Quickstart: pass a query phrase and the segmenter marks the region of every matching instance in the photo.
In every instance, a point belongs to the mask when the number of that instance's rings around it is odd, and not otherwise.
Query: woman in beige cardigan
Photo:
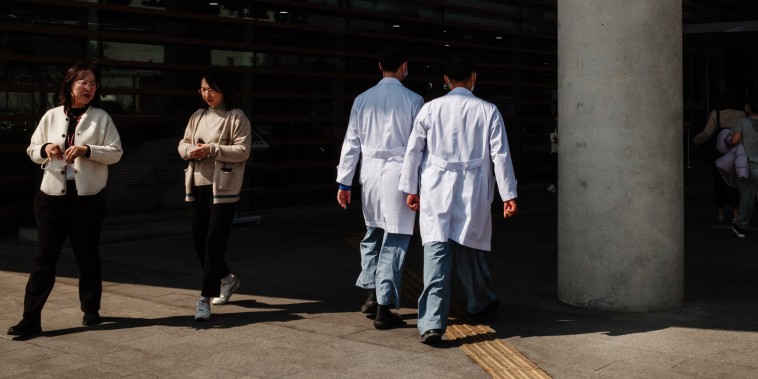
[[[210,303],[218,305],[227,303],[230,297],[240,286],[240,280],[232,274],[224,258],[236,206],[240,196],[246,162],[250,154],[251,132],[250,121],[239,107],[239,103],[230,86],[230,82],[225,72],[218,68],[211,68],[202,75],[199,92],[207,106],[196,111],[191,117],[178,147],[180,156],[189,162],[185,175],[186,199],[192,206],[193,243],[203,271],[201,296],[196,305],[195,321],[202,321],[211,319]]]

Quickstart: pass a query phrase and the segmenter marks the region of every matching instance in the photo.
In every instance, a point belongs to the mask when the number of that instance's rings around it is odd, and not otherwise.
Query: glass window
[[[150,62],[161,63],[165,62],[165,46],[130,43],[107,41],[102,41],[102,54],[103,58],[120,61]]]
[[[270,142],[270,150],[254,152],[244,193],[255,195],[246,204],[270,206],[291,205],[292,198],[305,202],[319,201],[334,190],[334,172],[353,99],[382,79],[377,66],[377,51],[387,41],[401,42],[408,47],[410,76],[403,83],[428,101],[443,94],[442,61],[453,47],[475,58],[479,68],[477,95],[496,104],[507,118],[509,133],[532,127],[534,115],[546,116],[554,102],[551,97],[556,85],[555,0],[539,2],[505,2],[494,0],[458,0],[409,2],[401,0],[339,0],[265,1],[243,0],[196,1],[132,0],[46,2],[46,6],[10,0],[13,11],[0,15],[0,22],[23,26],[22,32],[0,31],[0,51],[9,52],[13,58],[0,63],[0,114],[12,114],[22,122],[29,122],[57,103],[56,93],[65,70],[75,59],[102,58],[103,107],[113,116],[125,145],[133,152],[150,142],[174,146],[192,113],[204,104],[196,92],[202,71],[210,65],[226,67],[243,100],[242,109],[248,114],[255,130]],[[167,206],[177,199],[140,198],[140,202],[113,202],[134,207]],[[129,196],[142,190],[124,180],[109,196]],[[167,160],[161,169],[178,169],[184,162],[172,155],[170,162],[162,152],[153,158]],[[114,180],[132,168],[127,159],[112,170]],[[168,190],[152,191],[156,194],[172,193]]]

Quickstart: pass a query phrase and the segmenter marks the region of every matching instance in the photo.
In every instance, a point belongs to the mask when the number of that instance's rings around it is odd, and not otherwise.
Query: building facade
[[[0,3],[0,157],[9,163],[0,179],[4,188],[0,210],[4,232],[32,222],[31,206],[40,171],[23,153],[42,113],[56,105],[56,95],[65,69],[77,60],[97,59],[102,70],[103,107],[111,114],[122,137],[125,154],[121,162],[111,168],[108,192],[109,212],[152,212],[183,207],[183,163],[175,151],[190,114],[201,105],[197,91],[200,73],[210,65],[222,66],[235,77],[245,110],[258,136],[266,143],[257,145],[249,162],[240,210],[296,206],[332,202],[335,189],[335,169],[353,98],[380,80],[376,56],[378,48],[386,41],[401,42],[410,49],[410,75],[403,83],[429,100],[445,93],[441,70],[446,52],[453,48],[471,54],[478,63],[477,95],[498,105],[505,118],[516,166],[521,180],[542,179],[549,146],[544,127],[556,105],[556,2],[552,0],[495,1],[491,0],[415,0],[409,1],[319,0],[303,1],[199,0],[11,0]]]
[[[197,91],[200,73],[210,65],[221,66],[234,75],[246,111],[260,140],[248,163],[241,210],[297,206],[333,202],[335,168],[353,97],[379,81],[375,52],[386,41],[401,42],[410,48],[410,75],[403,83],[429,100],[446,93],[441,72],[445,53],[453,48],[471,54],[478,63],[477,95],[498,105],[505,119],[516,170],[521,183],[546,181],[549,146],[546,125],[557,110],[558,0],[216,0],[8,0],[0,2],[0,158],[6,163],[0,178],[0,235],[14,234],[20,225],[33,225],[32,202],[41,173],[23,153],[41,115],[54,105],[64,70],[77,60],[97,59],[102,69],[103,102],[122,135],[125,154],[121,162],[112,167],[108,191],[110,213],[144,213],[183,208],[182,163],[175,148],[190,114],[201,104]],[[684,27],[682,136],[686,141],[699,130],[725,84],[744,88],[758,84],[758,60],[752,48],[756,35],[758,11],[755,0],[683,0],[681,17]]]

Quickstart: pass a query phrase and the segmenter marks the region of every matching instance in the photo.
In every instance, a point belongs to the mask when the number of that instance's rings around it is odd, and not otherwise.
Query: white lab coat
[[[424,105],[416,118],[405,156],[399,188],[404,193],[420,195],[420,229],[422,242],[446,242],[449,238],[467,247],[487,251],[491,250],[491,204],[493,200],[495,182],[497,182],[501,198],[506,201],[517,197],[516,189],[517,185],[503,120],[496,106],[480,99],[463,87],[457,87],[447,94]]]
[[[403,86],[400,81],[394,78],[383,78],[378,84],[358,96],[354,101],[338,167],[337,182],[344,185],[351,186],[358,161],[362,158],[360,181],[362,188],[362,205],[366,226],[379,227],[390,233],[413,234],[415,215],[405,204],[405,196],[398,188],[400,173],[408,139],[412,131],[414,118],[424,102],[422,97]]]

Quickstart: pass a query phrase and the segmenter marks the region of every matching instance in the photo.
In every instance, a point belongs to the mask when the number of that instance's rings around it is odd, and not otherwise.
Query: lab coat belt
[[[482,166],[483,159],[478,159],[467,161],[462,161],[458,162],[454,161],[449,161],[433,156],[429,156],[430,160],[432,164],[443,169],[456,171],[473,169],[478,168]]]
[[[403,146],[389,150],[377,150],[373,151],[369,150],[363,150],[363,154],[374,158],[381,159],[386,159],[399,156],[403,156],[407,147]]]

